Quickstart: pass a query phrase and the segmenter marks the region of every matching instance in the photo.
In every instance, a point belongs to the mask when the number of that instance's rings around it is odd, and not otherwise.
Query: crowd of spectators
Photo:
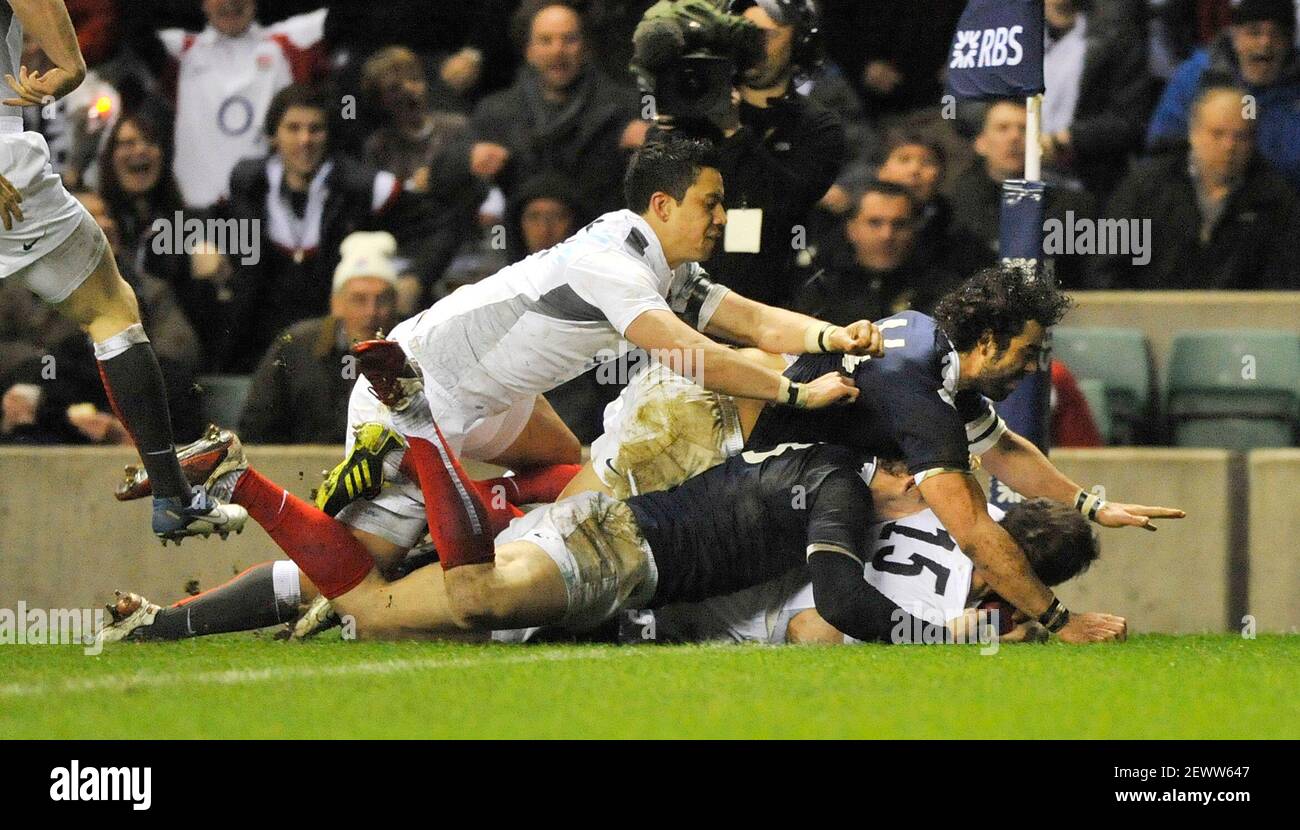
[[[675,124],[655,114],[629,69],[632,31],[652,0],[388,0],[382,4],[332,0],[67,0],[90,71],[81,90],[56,106],[27,109],[28,127],[45,133],[58,171],[104,228],[126,278],[134,284],[165,371],[181,440],[202,429],[197,377],[214,373],[254,375],[242,426],[249,441],[339,441],[350,387],[346,356],[349,343],[385,330],[460,286],[557,243],[603,212],[622,208],[621,175],[631,151]],[[821,0],[814,31],[802,0],[739,0],[731,8],[765,31],[763,59],[740,76],[732,114],[714,125],[733,228],[706,267],[715,278],[757,299],[843,321],[930,307],[945,289],[997,257],[1000,186],[1024,175],[1026,110],[1023,99],[953,107],[942,101],[950,41],[965,0]],[[1290,241],[1300,228],[1300,60],[1296,0],[1047,0],[1042,144],[1047,218],[1151,220],[1150,261],[1119,255],[1056,255],[1055,276],[1069,289],[1300,289],[1300,258]],[[127,441],[107,414],[87,343],[14,285],[0,289],[0,441]],[[599,427],[598,407],[614,393],[581,379],[556,392],[556,406],[583,436]],[[35,70],[45,58],[30,47],[23,58]]]

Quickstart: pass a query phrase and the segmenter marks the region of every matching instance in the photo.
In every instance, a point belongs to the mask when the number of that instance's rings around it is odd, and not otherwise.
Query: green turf
[[[247,634],[180,642],[118,645],[93,658],[74,647],[0,646],[0,737],[45,738],[373,737],[798,738],[1300,738],[1295,704],[1300,683],[1300,639],[1296,637],[1144,636],[1114,647],[1005,646],[995,655],[981,655],[977,647],[871,646],[830,648],[744,647],[465,646],[411,643],[347,643],[330,638],[305,644],[287,644]]]

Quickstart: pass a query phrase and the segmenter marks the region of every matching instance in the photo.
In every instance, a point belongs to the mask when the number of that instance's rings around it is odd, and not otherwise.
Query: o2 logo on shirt
[[[252,126],[254,118],[254,106],[249,99],[241,95],[233,95],[224,100],[218,110],[216,118],[217,125],[223,134],[233,137],[244,134]]]

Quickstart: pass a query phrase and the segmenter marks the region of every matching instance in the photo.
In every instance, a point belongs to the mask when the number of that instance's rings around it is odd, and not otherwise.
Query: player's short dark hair
[[[941,142],[936,138],[915,129],[896,129],[888,132],[883,150],[879,157],[879,161],[882,165],[895,151],[902,147],[913,146],[923,147],[935,157],[941,169],[946,169],[947,161],[946,152]]]
[[[939,300],[932,314],[958,352],[968,351],[978,343],[985,332],[991,332],[999,350],[1006,349],[1011,338],[1021,333],[1029,320],[1036,321],[1045,328],[1057,323],[1073,303],[1046,275],[1028,276],[1023,270],[1008,266],[993,266],[977,272]]]
[[[585,35],[587,22],[582,8],[570,0],[524,0],[511,17],[509,27],[509,34],[512,41],[522,54],[531,39],[533,19],[542,11],[552,6],[559,6],[572,10],[579,20],[580,30]]]
[[[1088,520],[1078,511],[1064,504],[1044,498],[1036,498],[1015,504],[1008,508],[1000,523],[1023,550],[1035,574],[1048,586],[1059,585],[1086,571],[1099,556],[1098,540]]]
[[[624,193],[627,207],[638,214],[646,211],[655,192],[667,193],[680,203],[690,187],[695,181],[704,167],[718,168],[715,146],[707,140],[668,135],[648,142],[638,149],[630,161],[624,177]]]
[[[280,123],[287,111],[295,106],[320,110],[325,116],[327,128],[330,135],[334,134],[334,117],[337,109],[335,96],[332,89],[325,85],[318,85],[295,83],[281,89],[274,95],[268,107],[264,124],[265,134],[270,138],[274,137]]]
[[[862,188],[856,200],[851,218],[856,218],[861,212],[863,203],[867,195],[873,193],[891,198],[902,198],[908,203],[910,216],[915,219],[920,211],[920,206],[915,196],[910,189],[896,183],[873,179]]]

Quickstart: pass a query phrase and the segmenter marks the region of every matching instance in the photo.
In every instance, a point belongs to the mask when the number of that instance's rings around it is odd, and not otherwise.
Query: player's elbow
[[[888,639],[890,626],[861,613],[861,607],[854,603],[848,597],[829,597],[818,603],[817,610],[826,623],[838,631],[847,633],[856,639],[868,642],[884,641]]]

